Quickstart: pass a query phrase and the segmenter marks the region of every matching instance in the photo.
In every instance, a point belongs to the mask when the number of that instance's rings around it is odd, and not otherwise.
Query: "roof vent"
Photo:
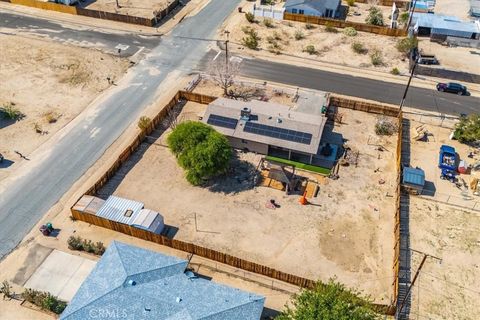
[[[241,118],[245,120],[249,120],[250,118],[251,113],[251,109],[247,107],[244,107],[241,111]]]
[[[150,310],[151,312],[151,308],[147,307],[144,307],[144,310],[149,312]]]
[[[179,303],[183,300],[179,297],[177,297],[176,300],[177,303]]]
[[[133,213],[133,210],[129,209],[127,209],[124,214],[125,217],[131,217]]]
[[[130,286],[135,286],[136,284],[137,283],[133,280],[129,280],[128,283]]]

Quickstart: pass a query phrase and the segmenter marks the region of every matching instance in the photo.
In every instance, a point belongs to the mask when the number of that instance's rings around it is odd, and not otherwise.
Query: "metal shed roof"
[[[131,200],[118,197],[111,195],[105,202],[96,215],[110,220],[131,225],[133,221],[134,221],[140,210],[144,207],[143,203]],[[132,211],[131,215],[127,216],[125,215],[128,209]]]
[[[458,18],[454,16],[448,16],[424,13],[413,13],[413,21],[415,21],[415,28],[421,27],[424,28],[430,28],[432,34],[438,34],[450,36],[459,37],[470,38],[474,34],[480,32],[479,27],[475,23],[462,21]]]
[[[405,167],[403,171],[403,183],[408,184],[423,186],[425,185],[425,174],[423,170],[418,168]]]

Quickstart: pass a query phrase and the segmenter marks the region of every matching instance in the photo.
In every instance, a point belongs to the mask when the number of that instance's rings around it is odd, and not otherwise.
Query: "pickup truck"
[[[420,64],[429,65],[438,65],[439,63],[439,62],[434,55],[428,55],[420,54],[418,59],[418,63]]]

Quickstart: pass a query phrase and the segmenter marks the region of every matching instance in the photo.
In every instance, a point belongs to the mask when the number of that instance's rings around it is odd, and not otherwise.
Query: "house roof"
[[[318,150],[320,141],[327,118],[322,115],[312,114],[295,111],[287,106],[275,103],[253,100],[247,102],[223,98],[219,98],[208,105],[202,121],[211,125],[224,135],[257,142],[312,154],[316,154]],[[211,115],[224,117],[231,120],[232,124],[230,127],[217,125],[209,120]],[[268,128],[270,133],[276,131],[286,133],[287,139],[283,138],[281,134],[277,135],[273,134],[263,134],[256,130],[249,130],[252,126]],[[241,112],[244,108],[248,108],[251,112],[251,117],[247,119],[241,117]]]
[[[259,320],[263,307],[264,297],[214,283],[204,279],[190,276],[184,273],[188,263],[184,260],[114,241],[109,247],[59,318],[66,320],[79,319],[97,319],[100,314],[114,314],[123,319],[158,319],[173,320],[206,319]]]
[[[114,221],[131,225],[140,211],[144,207],[143,203],[111,195],[108,198],[100,209],[96,214],[98,216]],[[126,214],[128,210],[131,210],[130,214]]]
[[[470,37],[471,34],[480,32],[479,27],[475,23],[462,21],[457,17],[453,16],[449,16],[425,13],[414,13],[412,19],[416,25],[416,27],[431,28],[433,33],[440,34],[444,34],[450,36]]]
[[[342,0],[287,0],[285,3],[285,8],[294,7],[300,5],[304,5],[323,13],[324,12],[326,8],[331,9],[336,9],[339,5],[341,1]]]

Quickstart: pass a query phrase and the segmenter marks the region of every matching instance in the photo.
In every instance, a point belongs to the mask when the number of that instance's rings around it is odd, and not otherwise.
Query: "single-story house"
[[[228,319],[233,320],[259,320],[262,312],[265,298],[258,295],[215,283],[197,276],[192,271],[186,271],[188,261],[119,242],[113,241],[79,289],[60,317],[61,320],[116,319],[139,320],[144,319],[167,320],[193,320],[197,319],[208,320]]]
[[[338,18],[340,15],[341,0],[286,0],[284,7],[286,12],[295,14],[299,14],[315,16],[324,17],[334,18]]]
[[[305,113],[293,110],[288,106],[275,103],[253,100],[247,102],[223,98],[219,98],[208,105],[202,121],[212,126],[227,137],[234,148],[317,166],[329,168],[333,167],[338,149],[338,145],[331,145],[327,143],[320,143],[327,118],[324,114]]]
[[[158,234],[161,234],[164,228],[164,221],[163,216],[153,210],[145,209],[143,203],[111,195],[107,200],[101,199],[93,196],[83,195],[72,208],[72,210],[91,214],[113,221],[121,223]]]
[[[454,16],[449,16],[425,13],[414,13],[412,17],[412,23],[414,26],[414,31],[420,36],[443,37],[447,37],[447,36],[460,38],[473,39],[479,39],[480,33],[479,26],[474,22],[461,21],[460,19]]]

